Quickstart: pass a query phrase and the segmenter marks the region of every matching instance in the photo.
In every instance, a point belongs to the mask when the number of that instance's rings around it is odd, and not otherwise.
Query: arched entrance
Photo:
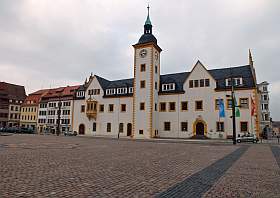
[[[205,135],[204,134],[204,124],[202,122],[198,122],[196,125],[196,135],[201,136]]]
[[[85,133],[85,125],[84,124],[80,124],[79,127],[79,133],[80,135],[84,135]]]
[[[202,136],[206,137],[207,133],[207,123],[200,117],[196,119],[193,124],[193,135],[197,137],[202,137]]]
[[[129,123],[127,125],[127,136],[131,136],[132,134],[132,125],[133,124]]]

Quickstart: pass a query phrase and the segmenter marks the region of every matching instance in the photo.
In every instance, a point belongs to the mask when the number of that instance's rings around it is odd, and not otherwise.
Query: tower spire
[[[148,8],[147,6],[148,12],[147,18],[145,24],[146,25],[152,25],[151,22],[149,15],[149,13],[150,7],[148,3]]]
[[[253,66],[253,61],[251,51],[249,47],[249,65]]]

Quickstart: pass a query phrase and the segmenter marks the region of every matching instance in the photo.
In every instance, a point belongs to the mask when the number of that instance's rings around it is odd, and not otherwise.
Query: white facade
[[[59,107],[59,101],[58,100],[54,100],[52,101],[40,102],[38,111],[38,115],[37,124],[39,133],[47,131],[52,132],[54,133],[56,129],[57,125],[58,116],[59,112],[58,113]],[[60,101],[61,103],[60,124],[60,131],[63,132],[67,131],[72,130],[72,122],[74,103],[73,99],[63,99]]]
[[[186,93],[175,94],[161,93],[158,97],[158,99],[154,99],[154,103],[157,103],[157,109],[152,105],[149,104],[150,97],[146,97],[151,93],[146,90],[141,90],[137,86],[135,90],[139,89],[141,94],[135,94],[135,110],[136,118],[134,131],[132,133],[128,131],[128,124],[133,124],[133,97],[115,97],[109,98],[103,97],[104,92],[95,75],[92,77],[86,90],[84,99],[78,99],[74,100],[74,117],[73,130],[79,132],[80,125],[84,125],[86,135],[97,135],[118,137],[118,132],[120,136],[130,136],[134,138],[151,138],[156,136],[170,138],[189,138],[197,134],[196,125],[203,122],[204,128],[204,135],[210,138],[226,138],[232,135],[232,128],[231,109],[227,107],[227,101],[230,91],[216,91],[216,82],[202,64],[198,62],[186,80],[183,86]],[[239,104],[241,98],[247,99],[247,107],[240,108],[240,117],[236,117],[236,126],[237,134],[242,134],[247,132],[256,133],[257,128],[255,116],[251,116],[252,107],[250,101],[251,98],[255,99],[255,89],[243,89],[235,91],[236,98]],[[90,97],[97,101],[97,114],[96,119],[87,117],[86,111],[87,101]],[[195,80],[197,79],[209,79],[209,86],[205,87],[199,87],[189,88],[189,80]],[[225,106],[225,118],[219,118],[219,111],[215,106],[215,99],[223,99]],[[150,122],[150,109],[153,106],[154,117],[153,118],[153,137],[148,130]],[[96,95],[88,95],[88,91],[93,89],[100,89],[100,94]],[[217,122],[223,122],[224,128],[221,132],[217,128]],[[196,109],[196,101],[202,101],[202,110]],[[145,101],[145,110],[140,110],[140,103]],[[187,110],[182,110],[182,102],[187,102]],[[242,123],[247,123],[247,129],[242,131],[241,126]],[[122,103],[126,105],[126,111],[122,113],[121,108]],[[165,122],[170,123],[170,129],[166,130],[165,126]],[[170,109],[170,103],[175,103],[175,110]],[[167,109],[161,110],[161,104],[165,103]],[[123,123],[123,130],[119,131],[120,123]],[[111,113],[108,105],[113,105],[113,110]],[[110,122],[111,129],[108,133],[107,126]],[[104,111],[100,111],[100,105],[104,105]],[[182,130],[183,122],[188,126]],[[82,105],[86,109],[82,113]],[[138,131],[143,129],[144,133],[142,134]],[[158,134],[155,134],[155,130],[158,130]]]
[[[259,84],[258,85],[259,96],[260,106],[260,114],[261,112],[260,121],[260,127],[262,132],[264,132],[265,131],[270,133],[272,130],[272,126],[270,113],[269,104],[269,92],[268,87],[269,83],[265,81]]]
[[[73,130],[79,132],[77,134],[109,136],[128,136],[134,138],[152,138],[156,137],[177,138],[187,138],[201,136],[212,138],[227,138],[232,136],[232,128],[231,107],[227,107],[230,102],[227,95],[231,94],[231,79],[229,75],[233,70],[232,76],[236,86],[235,95],[237,101],[237,105],[241,105],[240,110],[240,117],[236,117],[236,126],[237,134],[252,133],[259,134],[258,119],[258,114],[256,110],[252,116],[252,99],[256,104],[257,98],[255,71],[251,60],[249,65],[233,68],[227,68],[219,70],[208,70],[198,61],[194,66],[191,72],[185,72],[176,74],[160,75],[160,55],[161,49],[157,44],[157,40],[152,34],[152,26],[148,15],[144,28],[144,33],[140,38],[138,43],[134,45],[134,78],[115,81],[110,81],[97,76],[90,76],[90,78],[76,93],[76,98],[74,101],[74,107]],[[219,118],[219,111],[216,106],[216,99],[223,99],[225,108],[225,117]]]

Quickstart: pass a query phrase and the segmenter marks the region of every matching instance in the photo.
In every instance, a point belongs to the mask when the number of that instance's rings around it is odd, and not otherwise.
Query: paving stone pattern
[[[175,185],[164,192],[160,193],[157,197],[161,198],[174,197],[179,198],[183,197],[187,198],[202,197],[202,196],[206,191],[210,189],[213,184],[230,168],[235,161],[239,159],[242,154],[246,151],[248,147],[246,146],[242,146],[244,147],[239,148],[233,152],[204,169],[192,175],[182,182]]]
[[[242,197],[247,198],[247,197],[270,198],[280,198],[280,170],[274,157],[272,153],[269,145],[259,145],[252,145],[245,154],[237,161],[233,165],[224,175],[224,176],[220,178],[208,192],[204,194],[204,197],[215,197],[219,198],[232,197]]]
[[[280,169],[280,147],[278,146],[271,146],[271,150],[278,164],[278,165]]]
[[[0,198],[23,197],[151,197],[184,180],[188,177],[210,165],[237,149],[231,145],[213,145],[197,144],[148,142],[121,140],[102,139],[71,137],[65,137],[30,135],[15,135],[11,136],[0,137],[0,144],[4,145],[0,150]]]

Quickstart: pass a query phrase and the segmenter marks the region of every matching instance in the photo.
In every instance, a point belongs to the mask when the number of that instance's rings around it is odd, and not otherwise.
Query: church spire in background
[[[249,65],[253,66],[253,61],[251,51],[249,48]]]

